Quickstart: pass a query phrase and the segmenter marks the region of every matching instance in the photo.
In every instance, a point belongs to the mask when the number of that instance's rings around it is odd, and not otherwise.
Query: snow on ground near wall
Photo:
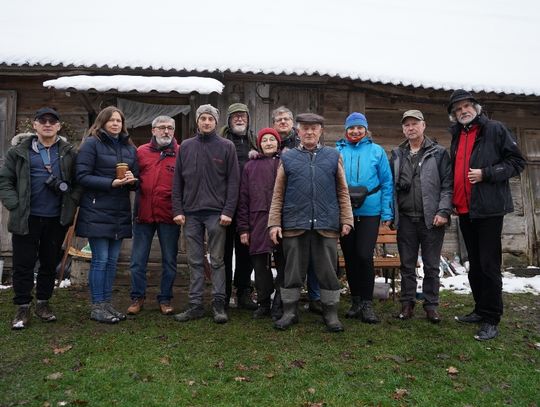
[[[532,277],[518,277],[508,272],[503,272],[503,292],[510,293],[532,293],[536,295],[540,294],[540,275]],[[469,294],[471,291],[467,275],[457,275],[457,276],[441,278],[441,290],[450,290],[458,293]]]

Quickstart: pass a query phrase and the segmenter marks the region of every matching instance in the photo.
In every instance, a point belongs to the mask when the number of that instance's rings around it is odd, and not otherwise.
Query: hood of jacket
[[[30,138],[36,137],[38,136],[34,133],[30,132],[26,132],[24,133],[20,133],[14,136],[11,140],[11,144],[12,146],[16,146],[20,144],[26,140]],[[66,142],[67,140],[66,138],[62,136],[58,136],[59,139],[62,140]]]

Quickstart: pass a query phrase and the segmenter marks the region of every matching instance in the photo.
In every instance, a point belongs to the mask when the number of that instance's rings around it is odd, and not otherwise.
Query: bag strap
[[[374,188],[370,191],[368,191],[367,195],[371,195],[377,192],[381,189],[381,185],[379,184],[378,186]]]

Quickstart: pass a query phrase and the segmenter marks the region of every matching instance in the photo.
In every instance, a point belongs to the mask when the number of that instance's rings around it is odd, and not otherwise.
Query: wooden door
[[[529,243],[531,258],[531,262],[536,265],[540,264],[540,129],[529,129],[521,131],[521,145],[523,149],[523,153],[527,161],[527,165],[526,170],[523,175],[524,187],[524,200],[525,212],[529,212],[527,219],[527,232],[529,239]]]

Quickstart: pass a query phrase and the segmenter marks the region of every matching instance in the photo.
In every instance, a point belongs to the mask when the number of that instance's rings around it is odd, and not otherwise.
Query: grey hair
[[[159,123],[166,122],[171,122],[173,123],[173,127],[175,127],[175,121],[174,119],[170,117],[165,115],[163,115],[156,117],[152,122],[152,128],[156,127]]]
[[[294,118],[293,114],[291,110],[284,106],[281,106],[273,110],[271,115],[272,117],[272,121],[275,122],[277,116],[284,113],[290,116],[291,120],[294,120]]]
[[[474,102],[472,103],[475,110],[476,110],[477,116],[481,116],[480,115],[482,111],[482,106],[479,104]],[[452,123],[456,123],[457,121],[457,119],[455,113],[452,111],[449,115],[449,119]]]

